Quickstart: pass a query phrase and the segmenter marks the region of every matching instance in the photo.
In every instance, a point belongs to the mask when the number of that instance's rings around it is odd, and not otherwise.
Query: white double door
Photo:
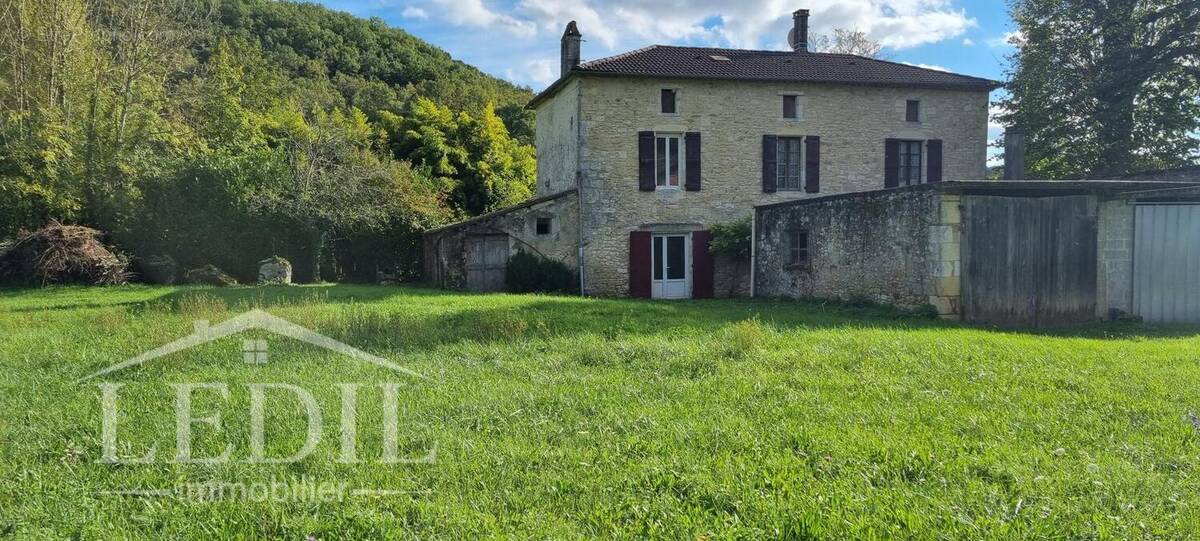
[[[664,234],[652,236],[652,297],[664,299],[683,299],[692,297],[691,278],[691,240],[689,234]]]

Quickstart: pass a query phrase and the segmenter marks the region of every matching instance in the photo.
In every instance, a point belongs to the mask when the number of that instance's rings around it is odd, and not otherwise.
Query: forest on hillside
[[[410,276],[418,270],[420,233],[427,228],[522,201],[532,195],[535,178],[532,113],[524,109],[531,92],[485,74],[400,29],[310,4],[257,0],[0,0],[0,240],[53,221],[86,225],[106,232],[107,240],[135,260],[169,255],[185,268],[213,264],[238,276],[253,278],[258,260],[277,254],[293,261],[302,280],[371,280],[381,270]]]

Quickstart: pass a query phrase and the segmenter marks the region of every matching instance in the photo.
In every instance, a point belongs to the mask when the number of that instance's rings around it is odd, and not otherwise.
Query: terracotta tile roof
[[[655,45],[614,56],[587,62],[577,67],[571,74],[615,75],[649,77],[762,81],[937,88],[989,91],[1001,85],[996,81],[852,55],[841,54],[689,47]],[[530,103],[531,107],[553,94],[566,78],[564,77],[537,96]]]

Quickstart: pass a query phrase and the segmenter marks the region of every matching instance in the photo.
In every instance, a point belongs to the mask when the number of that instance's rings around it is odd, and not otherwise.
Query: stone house
[[[572,21],[561,38],[561,77],[532,100],[528,107],[536,112],[537,194],[535,202],[436,230],[426,236],[426,275],[444,287],[492,290],[510,251],[532,248],[578,269],[582,291],[587,295],[668,298],[696,298],[749,293],[749,264],[714,257],[709,248],[711,226],[749,217],[757,206],[870,190],[941,182],[945,179],[981,179],[985,176],[989,93],[999,86],[995,81],[851,55],[808,51],[808,11],[795,11],[789,51],[740,50],[656,45],[589,62],[580,62],[581,33]]]

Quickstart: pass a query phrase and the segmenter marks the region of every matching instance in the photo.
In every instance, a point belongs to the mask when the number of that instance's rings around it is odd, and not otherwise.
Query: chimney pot
[[[567,25],[561,40],[560,68],[560,77],[566,77],[570,71],[580,64],[580,46],[582,38],[575,21],[570,21]]]
[[[793,14],[793,28],[789,34],[789,43],[795,52],[808,52],[808,39],[809,27],[808,23],[809,15],[809,10],[805,9],[798,9]]]

